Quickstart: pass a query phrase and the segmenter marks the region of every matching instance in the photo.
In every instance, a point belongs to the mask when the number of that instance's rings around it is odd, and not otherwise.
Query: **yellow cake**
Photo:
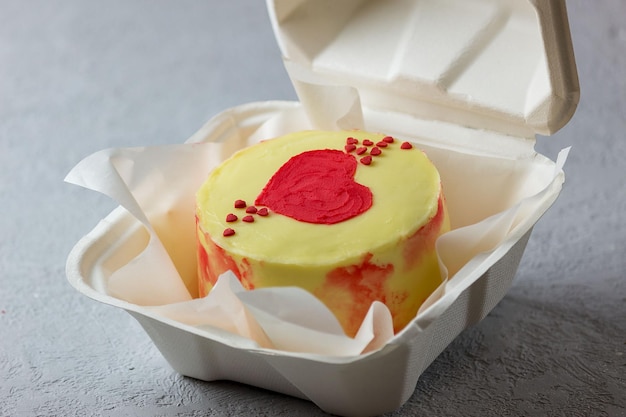
[[[441,282],[435,247],[435,240],[450,228],[439,173],[424,153],[410,144],[388,136],[359,131],[339,132],[304,131],[265,141],[237,152],[213,171],[197,193],[197,224],[199,296],[207,295],[221,273],[232,270],[246,289],[280,286],[298,286],[314,294],[335,314],[348,336],[354,336],[373,301],[381,301],[390,309],[396,332],[402,329],[415,315],[423,302]]]

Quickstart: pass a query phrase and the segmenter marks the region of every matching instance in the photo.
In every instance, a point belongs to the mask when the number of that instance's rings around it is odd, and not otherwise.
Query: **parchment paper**
[[[268,120],[255,131],[237,138],[237,144],[207,142],[215,139],[213,132],[180,145],[109,149],[98,152],[84,159],[67,175],[66,181],[100,192],[113,198],[141,222],[149,234],[147,246],[140,255],[110,275],[105,287],[109,295],[134,304],[148,307],[152,312],[195,327],[209,335],[217,328],[233,334],[232,344],[249,347],[251,340],[261,348],[335,356],[352,356],[379,349],[394,338],[391,316],[384,304],[374,301],[355,339],[345,337],[337,320],[321,302],[309,293],[296,287],[244,290],[232,273],[223,274],[209,295],[198,300],[196,286],[195,193],[212,169],[241,144],[246,145],[294,131],[312,128],[339,129],[361,128],[366,124],[356,91],[346,87],[319,86],[302,82],[299,88],[304,105],[302,110],[289,111]],[[412,140],[427,153],[440,171],[453,229],[438,240],[437,245],[444,282],[422,306],[413,324],[424,328],[448,307],[464,289],[480,276],[472,268],[464,269],[475,258],[495,249],[521,225],[534,223],[549,204],[545,197],[555,187],[560,187],[563,181],[562,166],[569,150],[562,151],[556,163],[540,157],[501,158],[445,149],[420,143],[418,138],[398,138]],[[321,104],[329,102],[340,103],[331,111]]]

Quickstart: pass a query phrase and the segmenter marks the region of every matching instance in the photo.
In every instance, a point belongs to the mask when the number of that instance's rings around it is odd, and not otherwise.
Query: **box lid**
[[[363,108],[395,112],[523,137],[532,137],[536,134],[548,135],[563,127],[574,113],[579,97],[579,87],[564,0],[275,0],[267,0],[274,31],[292,81],[304,81],[316,84],[349,86],[357,89]]]

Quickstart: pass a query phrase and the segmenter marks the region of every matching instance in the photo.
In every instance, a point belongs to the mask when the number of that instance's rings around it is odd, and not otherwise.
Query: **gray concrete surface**
[[[101,148],[182,142],[210,117],[229,106],[259,100],[296,98],[281,63],[263,2],[240,1],[54,0],[1,0],[0,11],[0,416],[225,416],[246,415],[321,416],[325,414],[309,402],[226,381],[205,383],[174,374],[136,322],[124,312],[89,300],[67,285],[64,270],[65,258],[75,242],[115,206],[106,197],[63,183],[62,178],[81,158]],[[626,47],[626,3],[621,0],[567,0],[582,93],[577,113],[566,127],[550,138],[539,138],[538,150],[553,158],[562,147],[573,146],[566,168],[567,182],[558,202],[536,225],[512,290],[483,322],[459,336],[422,376],[408,404],[388,416],[626,416]]]

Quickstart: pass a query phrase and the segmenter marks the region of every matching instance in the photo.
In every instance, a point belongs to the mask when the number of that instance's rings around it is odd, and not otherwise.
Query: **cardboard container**
[[[95,300],[122,308],[136,318],[174,369],[184,375],[204,380],[228,379],[311,400],[327,412],[342,415],[376,415],[396,409],[409,399],[422,372],[462,330],[481,320],[502,299],[511,284],[534,224],[558,197],[563,180],[563,157],[555,163],[533,151],[535,133],[548,134],[563,126],[573,114],[578,98],[578,88],[564,2],[492,1],[393,1],[269,0],[271,21],[301,102],[250,103],[226,110],[209,121],[188,143],[220,142],[220,160],[257,140],[293,130],[357,128],[383,132],[414,141],[444,166],[447,158],[464,161],[475,180],[485,173],[508,190],[475,203],[476,185],[463,184],[458,172],[442,171],[445,193],[450,200],[452,224],[456,234],[473,243],[471,255],[455,257],[455,244],[442,245],[441,257],[448,260],[449,279],[409,326],[381,346],[364,354],[331,355],[266,348],[216,328],[203,328],[168,317],[155,308],[115,296],[107,287],[114,272],[132,263],[146,248],[146,220],[126,207],[114,210],[75,246],[67,261],[67,278],[78,291]],[[496,225],[502,230],[496,239],[490,235],[485,225]],[[68,180],[88,186],[89,180]]]

